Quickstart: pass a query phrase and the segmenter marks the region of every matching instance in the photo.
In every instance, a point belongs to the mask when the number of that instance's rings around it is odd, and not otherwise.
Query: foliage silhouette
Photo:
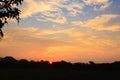
[[[44,68],[55,69],[67,69],[72,70],[87,71],[102,71],[100,70],[105,71],[120,71],[120,61],[116,61],[112,63],[101,63],[97,64],[92,61],[91,61],[88,63],[79,63],[81,62],[77,63],[72,63],[64,61],[63,60],[58,62],[54,62],[50,64],[50,62],[48,61],[42,61],[44,60],[38,61],[29,61],[25,59],[17,60],[14,58],[10,56],[7,56],[3,58],[0,58],[0,68],[35,68],[44,69],[42,68],[46,69]]]
[[[8,23],[8,19],[14,19],[15,18],[18,22],[19,23],[20,18],[19,17],[20,11],[17,6],[22,4],[23,0],[0,0],[0,40],[4,35],[2,29],[3,26],[7,23]]]

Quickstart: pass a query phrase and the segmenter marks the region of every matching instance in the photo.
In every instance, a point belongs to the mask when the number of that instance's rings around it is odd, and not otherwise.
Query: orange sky
[[[120,8],[119,1],[118,2],[114,0],[86,0],[88,1],[80,0],[62,0],[64,1],[58,0],[48,0],[50,1],[44,0],[45,1],[37,0],[39,1],[31,0],[25,0],[24,3],[20,9],[22,10],[21,17],[22,18],[19,25],[13,20],[10,21],[4,28],[5,35],[3,39],[0,43],[0,55],[1,57],[8,56],[12,56],[18,59],[25,58],[25,59],[34,60],[40,60],[57,61],[64,60],[74,62],[87,62],[93,60],[91,61],[98,62],[111,62],[120,60],[120,35],[119,37],[120,31],[120,11],[117,10]]]

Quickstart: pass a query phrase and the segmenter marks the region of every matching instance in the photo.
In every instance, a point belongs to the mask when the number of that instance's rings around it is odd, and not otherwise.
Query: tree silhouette
[[[18,22],[19,24],[20,17],[19,19],[20,10],[18,9],[18,5],[21,5],[23,1],[24,0],[0,0],[0,40],[4,35],[2,29],[2,28],[4,25],[4,24],[8,23],[8,19],[14,19],[15,18]]]

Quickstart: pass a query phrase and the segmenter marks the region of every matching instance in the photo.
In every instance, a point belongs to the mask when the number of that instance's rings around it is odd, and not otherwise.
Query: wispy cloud
[[[109,6],[113,3],[109,0],[84,0],[82,1],[86,4],[84,5],[94,6],[94,9],[95,11],[104,10],[108,8],[109,8]]]
[[[50,22],[64,24],[66,23],[68,18],[66,17],[69,16],[74,16],[72,17],[82,14],[86,13],[82,11],[84,10],[83,9],[87,6],[94,6],[93,9],[94,10],[98,11],[99,10],[103,10],[109,7],[109,6],[113,3],[108,0],[84,0],[80,2],[79,0],[61,0],[63,1],[59,0],[25,0],[25,4],[23,5],[25,5],[22,10],[24,11],[21,11],[25,14],[21,14],[22,19],[23,18],[26,18],[36,16],[35,18],[39,21]]]
[[[109,1],[110,0],[83,0],[84,3],[88,5],[94,4],[93,5],[99,4],[103,4]]]
[[[113,2],[107,2],[105,3],[99,7],[100,8],[94,7],[94,9],[95,11],[99,11],[104,10],[110,7],[112,3]]]
[[[111,21],[111,20],[116,18],[120,16],[118,15],[110,14],[106,14],[104,15],[98,16],[94,18],[83,22],[84,21],[74,21],[72,22],[73,24],[81,27],[85,27],[93,29],[100,31],[102,30],[113,31],[119,31],[120,27],[119,25],[114,25],[116,24],[112,25],[106,25],[111,23],[108,22]]]
[[[43,0],[45,1],[41,0],[43,1],[38,0],[40,1],[29,0],[25,0],[25,7],[23,9],[23,13],[25,14],[21,14],[21,17],[24,18],[30,17],[36,14],[37,14],[37,20],[42,21],[49,21],[51,22],[63,24],[66,23],[67,19],[64,15],[64,11],[61,9],[65,9],[67,10],[69,15],[74,16],[75,16],[80,13],[82,13],[82,10],[84,5],[81,3],[77,3],[77,0],[76,1],[62,0],[63,1],[59,0]]]
[[[36,45],[40,44],[40,45],[44,44],[46,46],[63,46],[61,45],[66,46],[72,46],[74,45],[84,47],[111,47],[117,46],[118,45],[114,44],[114,40],[111,40],[108,34],[108,38],[103,37],[99,38],[98,39],[98,35],[95,35],[94,32],[81,32],[76,29],[78,28],[73,28],[61,29],[57,30],[43,29],[33,27],[23,28],[18,27],[14,28],[9,28],[7,32],[7,36],[5,36],[5,40],[13,40],[13,43],[20,43],[21,41],[26,44],[26,43],[30,43],[31,45],[31,42],[36,44]],[[11,34],[14,32],[15,32],[15,34]],[[43,43],[44,41],[45,43],[45,44]]]
[[[119,45],[115,43],[119,40],[114,40],[107,38],[107,37],[111,37],[109,35],[105,38],[105,37],[98,38],[99,35],[95,35],[94,32],[82,32],[78,30],[77,31],[78,27],[63,29],[53,30],[55,29],[43,29],[36,27],[11,27],[5,29],[6,34],[3,41],[0,43],[1,55],[10,55],[14,56],[18,58],[22,57],[23,58],[40,60],[41,59],[53,61],[60,60],[65,59],[63,60],[68,60],[70,59],[71,61],[80,60],[81,55],[82,56],[81,60],[86,61],[89,59],[93,59],[95,55],[98,58],[105,56],[105,55],[103,52],[109,51],[107,49],[113,48],[116,47],[116,50],[118,50]],[[114,49],[112,50],[115,51]],[[98,54],[100,53],[101,55]],[[87,55],[87,60],[86,58]]]

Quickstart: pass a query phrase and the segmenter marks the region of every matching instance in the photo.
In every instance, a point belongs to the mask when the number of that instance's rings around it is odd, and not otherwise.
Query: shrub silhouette
[[[1,58],[0,61],[0,66],[4,68],[9,67],[11,68],[12,67],[17,63],[17,60],[12,57],[8,56],[4,57],[6,58]]]
[[[51,64],[50,65],[49,61],[42,61],[44,60],[38,61],[29,61],[25,59],[17,60],[14,58],[10,56],[7,56],[3,58],[0,58],[0,68],[35,68],[44,69],[42,68],[47,69],[67,69],[71,70],[86,71],[102,71],[100,70],[105,71],[120,71],[120,61],[116,61],[112,63],[101,63],[97,64],[92,61],[91,60],[88,65],[88,63],[79,63],[81,62],[77,63],[72,63],[64,61],[63,60],[58,62],[54,62]]]

